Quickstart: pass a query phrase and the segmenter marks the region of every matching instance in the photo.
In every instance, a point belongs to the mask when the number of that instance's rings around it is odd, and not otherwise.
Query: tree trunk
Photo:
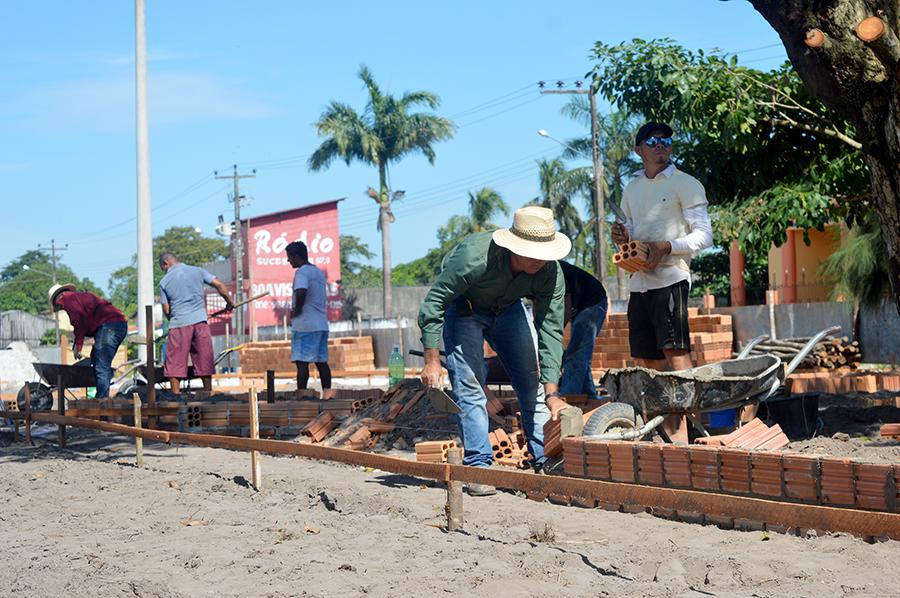
[[[893,0],[822,0],[811,5],[808,0],[750,0],[753,6],[779,34],[794,67],[815,97],[847,118],[855,126],[869,168],[874,207],[879,215],[883,240],[886,245],[888,260],[887,266],[896,307],[900,314],[900,168],[900,90],[898,86],[900,50],[895,42],[896,32],[900,31],[900,2]],[[874,15],[870,6],[875,6],[885,22],[887,33],[882,39],[867,43],[857,37],[855,30],[860,21]],[[817,48],[808,47],[805,42],[807,30],[819,29],[829,41]]]
[[[386,180],[386,169],[384,164],[379,164],[379,220],[382,238],[383,276],[383,317],[390,317],[392,313],[392,278],[390,228],[392,217],[390,207],[390,195]]]

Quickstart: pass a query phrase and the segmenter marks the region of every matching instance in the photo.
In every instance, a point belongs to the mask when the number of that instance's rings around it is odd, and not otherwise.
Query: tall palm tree
[[[438,239],[442,250],[447,251],[463,237],[471,233],[498,229],[500,227],[490,221],[497,212],[509,215],[509,208],[499,193],[491,187],[486,186],[474,194],[468,191],[469,203],[469,213],[465,215],[453,215],[445,225],[439,228]]]
[[[560,159],[538,161],[540,196],[534,199],[533,203],[553,210],[561,232],[567,235],[570,239],[577,240],[582,232],[584,225],[573,200],[578,195],[584,192],[585,176],[582,169],[568,170]]]
[[[358,75],[366,86],[369,97],[364,111],[360,114],[347,104],[332,101],[314,125],[319,136],[326,138],[307,161],[310,171],[318,171],[327,168],[335,158],[343,159],[348,166],[353,160],[377,166],[379,181],[378,191],[369,187],[368,194],[379,207],[378,227],[382,237],[383,283],[383,309],[385,317],[392,314],[390,223],[394,220],[391,208],[392,201],[402,197],[402,192],[391,192],[388,181],[390,164],[409,154],[422,153],[433,165],[436,155],[432,144],[452,137],[455,127],[452,121],[434,114],[409,111],[419,105],[435,110],[441,102],[436,94],[426,91],[407,92],[398,98],[381,91],[369,69],[362,65]]]

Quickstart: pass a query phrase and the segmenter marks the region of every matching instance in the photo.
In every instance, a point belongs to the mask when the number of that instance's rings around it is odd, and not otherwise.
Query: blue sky
[[[366,94],[355,74],[365,62],[387,92],[427,89],[441,95],[440,114],[454,118],[460,129],[452,140],[439,144],[434,167],[421,157],[409,157],[392,168],[393,188],[406,190],[406,198],[395,207],[394,263],[416,259],[436,244],[435,232],[452,215],[466,210],[466,192],[488,184],[499,190],[511,206],[519,206],[537,195],[536,159],[558,156],[560,146],[535,134],[542,127],[561,140],[583,134],[578,125],[559,114],[564,98],[538,94],[537,80],[578,79],[592,67],[588,54],[594,43],[670,37],[687,47],[737,52],[741,62],[762,69],[773,68],[786,57],[776,34],[748,3],[707,0],[549,3],[528,0],[485,2],[358,2],[328,3],[147,0],[151,174],[154,234],[174,225],[194,225],[212,236],[219,212],[229,216],[228,183],[213,179],[212,171],[257,168],[257,178],[242,182],[242,192],[253,198],[244,213],[251,216],[341,197],[341,233],[359,235],[376,253],[380,246],[374,205],[362,192],[378,180],[374,168],[335,162],[327,172],[310,173],[305,160],[320,142],[311,126],[332,98],[363,108]],[[105,288],[111,271],[129,262],[135,249],[134,2],[120,0],[67,2],[36,1],[7,4],[0,28],[0,66],[5,87],[0,102],[0,166],[4,212],[0,265],[49,240],[70,244],[63,261]]]

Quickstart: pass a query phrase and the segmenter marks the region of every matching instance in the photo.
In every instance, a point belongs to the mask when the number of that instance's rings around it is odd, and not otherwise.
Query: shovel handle
[[[215,317],[223,314],[227,312],[269,295],[270,294],[268,291],[263,293],[247,299],[241,301],[232,305],[231,308],[224,308],[213,313],[208,317]]]

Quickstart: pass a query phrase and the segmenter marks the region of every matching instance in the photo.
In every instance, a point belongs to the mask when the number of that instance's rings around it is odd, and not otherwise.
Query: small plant
[[[528,539],[540,543],[552,543],[556,541],[556,531],[550,523],[545,522],[541,528],[540,524],[530,526]]]

